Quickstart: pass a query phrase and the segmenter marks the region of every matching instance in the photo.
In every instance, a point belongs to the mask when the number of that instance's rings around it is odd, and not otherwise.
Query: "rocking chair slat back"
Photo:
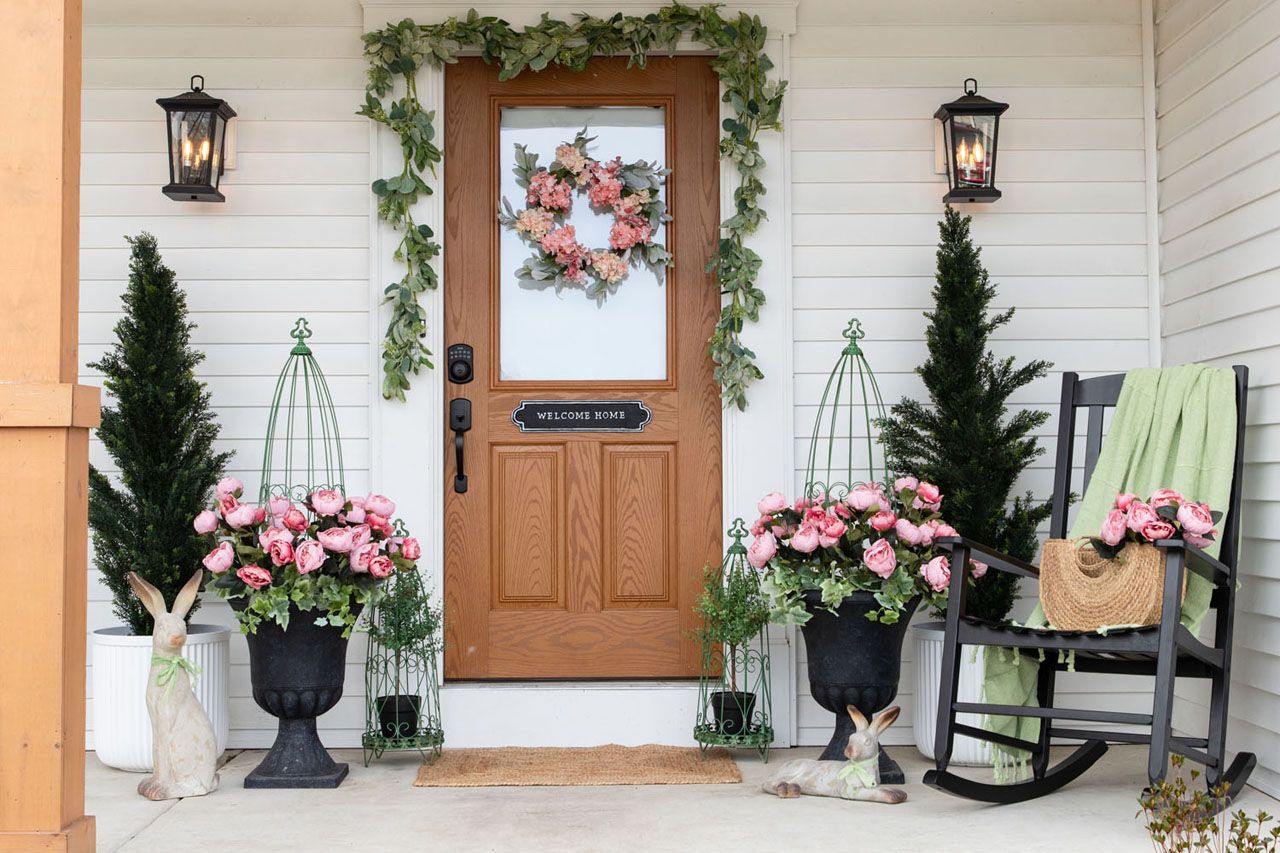
[[[1116,407],[1126,374],[1113,374],[1081,380],[1076,373],[1066,372],[1063,377],[1053,495],[1053,509],[1050,521],[1050,537],[1063,538],[1067,536],[1078,410],[1087,409],[1082,489],[1087,488],[1100,454],[1104,436],[1106,410]],[[1243,449],[1248,379],[1248,367],[1234,365],[1238,419],[1232,489],[1219,559],[1230,568],[1234,576],[1238,554],[1243,461]]]

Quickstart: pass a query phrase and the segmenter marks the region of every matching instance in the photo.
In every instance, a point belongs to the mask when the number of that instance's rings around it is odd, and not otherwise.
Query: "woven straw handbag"
[[[1101,557],[1085,539],[1049,539],[1044,545],[1040,567],[1040,602],[1048,623],[1056,629],[1090,631],[1109,626],[1144,626],[1158,623],[1161,617],[1165,566],[1164,554],[1152,544],[1131,542],[1125,545],[1117,559],[1112,560]],[[1184,575],[1180,603],[1186,592],[1186,579]]]

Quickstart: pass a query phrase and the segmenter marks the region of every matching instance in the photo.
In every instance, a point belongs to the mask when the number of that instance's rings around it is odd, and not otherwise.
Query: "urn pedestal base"
[[[280,789],[285,788],[310,788],[317,789],[338,787],[348,774],[348,763],[335,763],[317,736],[316,718],[294,719],[281,718],[279,722],[277,739],[263,760],[244,780],[244,788]]]

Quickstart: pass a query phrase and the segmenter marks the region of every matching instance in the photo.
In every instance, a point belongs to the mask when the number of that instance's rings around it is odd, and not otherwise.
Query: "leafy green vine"
[[[756,321],[766,297],[756,284],[762,259],[744,243],[767,216],[759,202],[767,191],[759,176],[765,164],[756,138],[761,130],[778,130],[786,82],[767,79],[773,63],[763,51],[768,30],[757,17],[741,13],[726,21],[715,4],[695,8],[675,2],[643,17],[616,15],[606,19],[583,13],[566,22],[543,15],[538,24],[516,29],[504,20],[470,11],[465,18],[450,18],[441,24],[419,25],[409,19],[363,35],[369,69],[365,103],[359,113],[389,128],[400,140],[405,163],[399,174],[373,181],[380,217],[403,235],[394,256],[406,266],[404,278],[387,286],[384,297],[393,310],[383,344],[383,396],[401,399],[421,367],[432,368],[431,354],[424,345],[426,317],[418,296],[439,285],[432,261],[442,249],[429,226],[415,224],[411,208],[432,191],[426,173],[433,175],[443,153],[434,142],[434,112],[424,110],[416,94],[416,73],[425,65],[436,67],[455,62],[461,50],[475,50],[484,61],[500,67],[500,79],[509,80],[527,69],[535,71],[554,65],[581,72],[593,56],[627,55],[630,65],[644,67],[650,53],[673,53],[684,35],[715,51],[710,63],[736,116],[724,119],[720,155],[735,164],[740,177],[733,214],[723,221],[717,249],[707,266],[726,300],[708,347],[725,403],[745,410],[747,386],[764,375],[740,337],[745,320]],[[404,79],[404,96],[390,99],[397,78]]]

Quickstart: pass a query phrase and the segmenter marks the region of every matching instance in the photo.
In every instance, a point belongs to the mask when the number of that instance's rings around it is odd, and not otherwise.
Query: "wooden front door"
[[[703,565],[718,562],[721,543],[721,410],[706,346],[719,311],[718,292],[704,267],[717,239],[719,190],[717,150],[718,84],[704,57],[653,59],[646,69],[627,69],[624,59],[595,59],[582,74],[552,69],[500,83],[496,69],[474,58],[447,68],[445,98],[445,340],[456,360],[472,352],[472,381],[446,383],[446,418],[470,403],[470,429],[458,433],[445,425],[445,672],[449,679],[682,678],[698,674],[699,650],[690,638]],[[540,289],[517,279],[516,270],[533,251],[497,221],[503,196],[519,211],[526,202],[512,175],[515,143],[526,145],[544,168],[584,126],[595,139],[588,154],[596,159],[655,160],[672,169],[664,190],[671,218],[663,236],[675,262],[663,278],[634,265],[615,293],[596,301],[580,289]],[[570,220],[587,247],[604,247],[612,218],[592,213],[585,194],[575,196]],[[459,452],[466,479],[465,492],[457,480]]]

